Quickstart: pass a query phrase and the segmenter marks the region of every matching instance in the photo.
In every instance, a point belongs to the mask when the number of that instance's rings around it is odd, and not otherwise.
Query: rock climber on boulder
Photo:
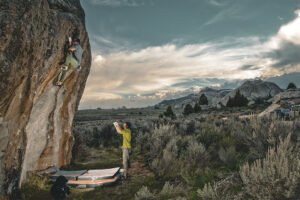
[[[80,39],[76,38],[74,39],[73,40],[73,46],[72,46],[68,49],[69,51],[66,58],[65,62],[62,66],[62,72],[60,77],[56,84],[57,86],[61,86],[63,83],[66,77],[67,73],[71,70],[71,71],[76,70],[74,69],[80,70],[80,64],[82,57],[83,50],[82,49],[80,45]]]

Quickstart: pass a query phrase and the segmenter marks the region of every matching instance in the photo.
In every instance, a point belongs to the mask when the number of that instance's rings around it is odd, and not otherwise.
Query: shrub
[[[187,104],[184,108],[183,114],[186,115],[188,115],[194,112],[194,111],[193,107],[189,104]]]
[[[208,184],[204,184],[206,185],[202,188],[204,189],[199,189],[197,190],[198,196],[204,200],[217,200],[222,199],[218,196],[217,191],[217,186],[215,182],[212,186],[209,182]]]
[[[181,184],[180,184],[176,186],[172,185],[168,180],[164,185],[160,192],[156,190],[155,190],[151,193],[147,186],[143,186],[135,195],[135,200],[150,200],[159,199],[186,200],[186,198],[181,196],[185,196],[184,193],[184,189]]]
[[[140,131],[137,135],[136,140],[136,144],[134,145],[137,151],[143,154],[147,154],[145,153],[149,152],[151,144],[150,143],[150,139],[151,135],[148,133],[144,133]]]
[[[171,172],[173,171],[177,171],[178,167],[177,163],[178,152],[178,148],[176,143],[178,139],[176,138],[171,138],[169,142],[168,142],[166,146],[163,150],[163,154],[161,160],[161,166],[160,168],[162,172],[166,172],[167,171]]]
[[[221,131],[214,126],[209,124],[204,124],[200,130],[198,131],[197,138],[198,141],[205,145],[206,148],[209,148],[209,146],[215,143],[220,140],[223,136],[220,132]]]
[[[156,126],[153,130],[151,134],[150,141],[149,141],[151,144],[150,152],[149,153],[156,157],[163,154],[162,153],[163,149],[165,149],[166,146],[172,138],[176,137],[177,133],[174,127],[174,126],[168,124],[164,125]]]
[[[169,200],[188,200],[186,199],[188,198],[184,197],[178,196],[180,197],[176,197]]]
[[[160,193],[161,194],[163,195],[172,193],[174,190],[174,186],[169,183],[171,182],[167,181],[164,185]]]
[[[44,199],[49,195],[49,191],[51,187],[51,185],[46,183],[48,182],[47,178],[42,178],[34,176],[30,176],[22,185],[20,192],[21,199],[27,200],[28,199],[37,199],[37,193],[39,198]],[[13,195],[15,195],[14,193]],[[12,199],[14,199],[13,197]]]
[[[175,186],[169,183],[171,182],[167,181],[164,185],[161,191],[158,193],[157,198],[157,199],[161,199],[178,200],[186,200],[186,198],[181,196],[185,196],[184,193],[185,189],[183,188],[181,184],[179,184]]]
[[[220,160],[226,165],[232,167],[234,167],[237,161],[238,160],[236,151],[235,150],[234,146],[231,146],[227,149],[223,149],[225,148],[221,147],[218,153]]]
[[[252,197],[256,199],[296,199],[300,194],[299,190],[300,180],[300,166],[299,153],[298,149],[291,144],[290,139],[291,135],[290,134],[284,139],[286,140],[281,140],[277,148],[274,147],[269,149],[267,153],[266,158],[256,160],[251,166],[248,162],[240,168],[240,175],[242,180],[244,184],[244,189],[247,194]]]
[[[189,140],[189,142],[186,152],[187,150],[187,155],[185,159],[187,159],[191,162],[196,162],[205,160],[205,158],[207,155],[207,153],[205,147],[202,143],[198,143],[197,141],[193,140]]]
[[[225,173],[235,171],[246,162],[252,163],[256,160],[264,157],[270,148],[277,149],[280,143],[280,137],[286,138],[289,132],[294,134],[292,141],[297,141],[300,136],[299,122],[290,124],[270,118],[254,118],[250,119],[228,118],[228,120],[217,120],[214,115],[207,115],[205,121],[201,122],[189,119],[182,119],[165,121],[161,121],[153,128],[148,132],[139,133],[136,139],[137,143],[136,147],[140,149],[143,155],[148,162],[150,167],[156,175],[161,175],[165,177],[178,177],[191,187],[203,188],[205,184],[213,182],[217,180],[218,190],[217,195],[223,199],[230,199],[234,195],[242,193],[241,190],[242,181],[239,175],[235,178],[227,182],[223,180]],[[207,186],[205,190],[207,194],[214,185]],[[188,126],[191,122],[195,122],[192,128]],[[163,199],[169,198],[169,195],[164,195]],[[187,130],[192,130],[192,134],[188,133]],[[220,184],[221,179],[224,183]],[[159,193],[154,196],[159,196]]]
[[[205,94],[202,94],[199,99],[199,105],[207,105],[208,104],[208,100]]]
[[[189,121],[186,123],[185,130],[186,128],[185,134],[189,135],[193,135],[195,131],[195,127],[196,129],[195,125],[195,121],[191,120],[193,121]],[[184,124],[185,126],[185,123]]]
[[[72,161],[77,160],[83,160],[87,158],[89,154],[88,149],[88,148],[85,144],[81,144],[76,142],[73,147],[72,152]]]
[[[135,195],[135,200],[150,200],[155,198],[153,198],[154,196],[149,190],[147,186],[143,186]]]

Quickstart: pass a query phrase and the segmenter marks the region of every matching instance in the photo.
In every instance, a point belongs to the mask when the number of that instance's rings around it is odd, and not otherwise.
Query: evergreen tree
[[[184,115],[188,115],[194,112],[194,111],[193,107],[189,104],[187,104],[184,109],[183,113]]]
[[[291,82],[290,84],[289,82],[287,89],[296,89],[296,85],[295,84]]]
[[[199,105],[207,105],[208,104],[208,100],[205,94],[203,93],[200,97],[199,101]]]
[[[201,111],[201,107],[200,107],[199,103],[196,103],[194,107],[194,112],[200,112]]]
[[[241,94],[239,90],[238,89],[234,97],[232,99],[230,96],[226,106],[229,107],[238,107],[247,106],[248,104],[248,99],[244,96]]]
[[[169,105],[164,113],[164,114],[166,117],[175,118],[175,115],[173,111],[171,106]]]

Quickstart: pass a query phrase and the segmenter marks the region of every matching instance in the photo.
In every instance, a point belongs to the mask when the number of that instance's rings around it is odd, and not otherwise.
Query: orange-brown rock
[[[72,133],[73,118],[83,92],[91,63],[91,56],[89,40],[85,27],[85,16],[79,0],[0,0],[0,7],[0,125],[0,197],[13,194],[26,178],[28,171],[43,169],[51,165],[63,166],[69,163],[71,159],[71,152],[74,141]],[[80,38],[83,51],[83,56],[81,64],[82,68],[80,72],[75,71],[70,74],[61,88],[53,85],[60,70],[59,62],[63,61],[66,51],[68,37],[76,37]]]

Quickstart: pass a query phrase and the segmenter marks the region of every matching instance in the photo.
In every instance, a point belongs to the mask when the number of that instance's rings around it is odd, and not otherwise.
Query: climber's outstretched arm
[[[116,123],[114,123],[117,133],[119,133],[120,134],[122,130],[120,126]]]

